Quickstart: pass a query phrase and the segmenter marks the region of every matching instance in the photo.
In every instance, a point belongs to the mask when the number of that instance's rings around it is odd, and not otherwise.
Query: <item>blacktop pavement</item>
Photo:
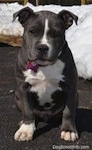
[[[92,81],[85,80],[83,79],[79,79],[78,89],[79,95],[79,105],[76,114],[76,124],[80,137],[77,141],[73,142],[66,142],[60,139],[60,131],[58,119],[56,120],[52,120],[51,124],[47,124],[42,122],[39,123],[38,128],[36,132],[32,141],[26,142],[16,142],[13,137],[15,132],[18,128],[18,122],[20,121],[21,115],[21,114],[17,109],[15,105],[14,95],[11,90],[15,90],[16,83],[14,75],[14,69],[18,52],[20,48],[16,47],[13,47],[0,43],[0,150],[63,150],[77,150],[92,150]]]

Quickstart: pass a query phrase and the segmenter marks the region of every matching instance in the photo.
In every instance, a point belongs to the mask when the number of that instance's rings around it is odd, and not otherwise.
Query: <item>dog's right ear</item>
[[[35,14],[32,9],[28,8],[30,7],[26,7],[13,14],[13,21],[15,21],[15,20],[18,16],[18,20],[24,27],[24,25],[29,18],[30,16],[34,16]]]
[[[64,23],[65,29],[68,29],[73,23],[73,19],[75,22],[77,26],[78,17],[74,14],[72,12],[65,10],[63,10],[58,13],[58,17],[62,19],[63,23]]]

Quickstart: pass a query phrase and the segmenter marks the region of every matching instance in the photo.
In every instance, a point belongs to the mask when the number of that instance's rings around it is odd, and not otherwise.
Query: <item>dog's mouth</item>
[[[38,56],[35,60],[36,63],[40,66],[46,66],[54,64],[57,60],[61,54],[62,52],[60,50],[59,54],[54,55],[56,56],[52,55],[51,57],[44,57]]]
[[[43,59],[37,59],[35,62],[40,66],[46,66],[50,65],[54,63],[54,61],[47,60]]]
[[[28,61],[25,67],[26,69],[30,69],[34,72],[36,73],[39,67],[39,65],[34,61]]]

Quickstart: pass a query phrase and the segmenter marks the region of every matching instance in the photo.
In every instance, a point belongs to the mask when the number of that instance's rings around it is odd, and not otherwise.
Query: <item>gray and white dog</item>
[[[75,121],[75,114],[77,102],[77,73],[75,65],[72,54],[65,39],[65,31],[73,24],[73,20],[77,24],[78,17],[70,12],[65,10],[61,11],[57,14],[49,11],[40,11],[35,13],[32,9],[27,7],[19,11],[14,14],[14,21],[17,16],[19,21],[24,28],[23,40],[21,50],[19,51],[18,58],[16,66],[16,76],[17,82],[16,101],[17,105],[21,110],[23,115],[23,119],[21,123],[20,127],[16,132],[14,136],[15,140],[20,141],[27,141],[32,140],[34,133],[36,129],[36,118],[41,118],[46,121],[51,118],[55,115],[61,113],[62,120],[61,125],[61,139],[69,141],[74,141],[78,138],[78,134],[76,130]]]

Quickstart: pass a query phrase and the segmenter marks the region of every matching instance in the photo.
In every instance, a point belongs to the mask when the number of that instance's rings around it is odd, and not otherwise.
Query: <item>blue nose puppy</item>
[[[24,28],[23,40],[21,49],[18,54],[18,57],[16,67],[16,72],[17,88],[15,96],[17,105],[19,109],[21,109],[23,115],[23,119],[19,128],[16,132],[14,136],[15,140],[20,141],[27,141],[32,140],[34,133],[36,129],[36,118],[41,118],[46,121],[55,116],[56,114],[61,113],[62,120],[61,127],[61,139],[68,141],[74,141],[78,138],[78,134],[76,130],[75,121],[75,115],[77,100],[77,73],[75,65],[72,54],[65,39],[65,31],[73,24],[73,20],[77,24],[78,17],[70,12],[65,10],[61,11],[57,14],[49,11],[43,11],[35,12],[27,7],[17,12],[13,16],[15,21],[17,16],[19,21]]]

